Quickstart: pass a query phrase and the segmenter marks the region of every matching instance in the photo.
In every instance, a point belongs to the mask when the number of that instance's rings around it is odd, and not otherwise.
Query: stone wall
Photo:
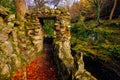
[[[15,19],[15,15],[14,14],[10,14],[10,12],[6,9],[4,7],[0,6],[0,80],[5,80],[11,78],[14,73],[17,69],[22,67],[23,71],[26,72],[26,70],[25,68],[27,64],[31,62],[31,61],[36,55],[40,54],[43,49],[43,36],[42,38],[43,33],[42,28],[40,26],[39,20],[35,20],[37,19],[35,18],[32,19],[32,17],[28,18],[29,16],[26,17],[26,21],[20,22]]]
[[[61,80],[68,80],[70,77],[72,70],[73,64],[74,66],[74,61],[72,55],[71,56],[70,40],[70,30],[69,28],[70,24],[70,20],[71,18],[69,13],[63,9],[53,9],[45,8],[46,7],[42,8],[38,11],[33,11],[35,12],[29,11],[29,12],[26,17],[28,17],[28,19],[26,20],[30,20],[29,16],[33,20],[35,20],[35,22],[33,21],[33,22],[31,21],[26,21],[32,23],[32,24],[36,24],[36,22],[38,22],[37,24],[40,23],[38,27],[34,26],[35,27],[27,26],[30,28],[28,28],[29,30],[27,30],[33,32],[31,31],[32,29],[34,30],[36,28],[41,28],[41,29],[43,28],[43,24],[41,20],[47,19],[51,19],[55,21],[54,30],[54,39],[53,46],[54,44],[53,48],[54,48],[53,54],[53,58],[55,62],[56,66],[56,70],[58,74],[58,76],[60,79]],[[41,38],[42,42],[43,40],[43,36],[45,35],[42,35]],[[40,48],[40,46],[37,47]],[[38,43],[37,44],[38,46]]]
[[[53,19],[55,22],[54,29],[54,33],[53,52],[53,58],[56,68],[56,69],[58,80],[69,80],[73,79],[85,80],[86,78],[84,79],[80,76],[85,73],[86,75],[86,72],[84,68],[84,63],[82,59],[82,56],[78,58],[75,60],[72,55],[71,56],[70,37],[71,37],[70,32],[69,25],[70,27],[70,19],[71,19],[70,15],[66,10],[62,9],[51,9],[43,7],[39,10],[32,10],[27,12],[25,16],[25,21],[21,22],[17,21],[14,14],[10,14],[10,12],[4,8],[5,7],[0,6],[0,80],[2,79],[5,80],[10,78],[18,68],[22,68],[25,74],[26,72],[26,65],[30,63],[37,55],[42,53],[43,49],[43,43],[44,37],[43,24],[41,21],[41,20],[46,19]],[[75,72],[73,71],[76,65],[74,63],[75,61],[77,62],[78,68]],[[24,75],[24,80],[25,80],[26,75]],[[91,79],[89,80],[93,80],[95,79]]]
[[[43,30],[43,26],[39,19],[42,18],[42,19],[47,18],[51,18],[55,20],[54,35],[54,44],[55,50],[54,55],[57,56],[53,59],[57,59],[55,61],[57,60],[56,64],[59,65],[63,66],[64,65],[64,67],[59,67],[58,65],[57,69],[59,70],[58,73],[62,71],[63,74],[64,72],[65,71],[61,68],[64,68],[66,72],[67,73],[70,75],[70,69],[72,65],[73,67],[73,58],[71,54],[70,45],[70,31],[68,27],[69,25],[70,18],[69,13],[61,9],[55,9],[57,10],[51,9],[45,8],[45,9],[37,11],[37,10],[33,12],[34,11],[30,11],[27,13],[26,14],[25,18],[26,20],[22,22],[17,21],[14,14],[10,14],[9,11],[4,8],[5,7],[0,6],[0,45],[0,57],[1,61],[0,70],[0,76],[4,76],[5,74],[5,77],[0,78],[3,79],[7,78],[6,79],[12,76],[12,75],[16,70],[22,66],[24,66],[29,63],[31,62],[31,61],[36,55],[41,53],[43,49],[43,35],[44,37]],[[68,74],[66,74],[67,77]],[[25,72],[25,67],[24,70]],[[61,75],[64,76],[66,75]],[[61,65],[62,63],[63,65]]]
[[[15,51],[14,48],[15,50],[15,46],[14,44],[12,35],[14,31],[14,24],[15,16],[14,14],[10,14],[8,10],[1,6],[0,7],[0,78],[1,80],[6,79],[11,76],[12,76],[12,74],[20,65],[20,58],[18,58],[18,56]]]

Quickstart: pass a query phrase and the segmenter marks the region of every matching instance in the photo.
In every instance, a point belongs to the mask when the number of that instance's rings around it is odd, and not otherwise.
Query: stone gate
[[[70,23],[70,19],[71,19],[70,15],[66,10],[62,9],[55,9],[43,8],[45,9],[40,9],[42,10],[32,12],[32,11],[26,14],[27,23],[26,27],[28,36],[31,38],[32,42],[35,46],[36,47],[38,52],[43,50],[43,39],[44,41],[43,36],[44,38],[43,29],[43,20],[46,19],[50,20],[54,20],[54,35],[53,48],[54,48],[53,52],[54,60],[56,61],[56,65],[58,73],[62,79],[63,80],[68,80],[69,76],[70,76],[74,61],[72,55],[71,55],[70,38],[71,37],[70,34],[70,28],[69,30]],[[34,24],[32,25],[34,26],[29,25],[28,23]],[[65,75],[66,75],[68,76],[65,77]],[[67,74],[64,73],[66,72]],[[64,75],[64,78],[61,77],[63,77]]]

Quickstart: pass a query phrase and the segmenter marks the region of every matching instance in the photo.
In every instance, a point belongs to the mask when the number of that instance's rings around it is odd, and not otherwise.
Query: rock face
[[[53,52],[53,58],[56,68],[57,75],[58,80],[72,80],[70,79],[86,80],[87,77],[81,77],[82,74],[85,73],[84,67],[84,63],[82,60],[82,58],[77,59],[77,61],[78,69],[74,72],[73,72],[75,64],[74,63],[75,61],[72,55],[71,56],[70,37],[70,28],[69,30],[70,22],[70,14],[66,11],[63,9],[52,9],[41,7],[43,8],[38,11],[39,10],[29,11],[30,12],[26,13],[25,20],[26,18],[25,22],[20,22],[16,20],[15,19],[15,15],[12,14],[12,15],[4,8],[0,6],[0,49],[0,80],[3,79],[7,79],[10,77],[12,77],[12,75],[16,70],[22,66],[24,66],[23,70],[25,74],[26,72],[25,64],[26,66],[26,64],[31,62],[36,55],[41,53],[43,50],[43,41],[44,39],[43,24],[44,26],[43,21],[45,19],[51,19],[55,21],[54,30]],[[26,76],[27,75],[24,75],[24,79]],[[4,76],[6,77],[1,77]]]
[[[14,48],[12,42],[13,42],[11,38],[13,38],[10,36],[13,36],[9,33],[12,33],[14,25],[15,15],[11,14],[13,15],[9,14],[9,11],[3,7],[1,5],[0,7],[0,78],[1,80],[6,79],[8,79],[11,75],[12,77],[12,72],[18,67],[20,66],[20,61],[17,55],[17,54],[14,53]]]

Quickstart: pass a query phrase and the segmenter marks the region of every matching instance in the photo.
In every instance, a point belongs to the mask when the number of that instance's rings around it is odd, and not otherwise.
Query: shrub
[[[54,21],[52,20],[44,20],[44,27],[43,28],[45,33],[47,37],[53,37],[54,35],[54,28],[53,30],[54,25]]]

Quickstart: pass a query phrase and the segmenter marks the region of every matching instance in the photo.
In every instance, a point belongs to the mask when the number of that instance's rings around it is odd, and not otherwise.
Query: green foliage
[[[54,21],[52,20],[44,20],[44,27],[43,28],[46,36],[49,37],[53,37],[54,35],[54,28],[53,30],[54,25]]]
[[[98,0],[92,0],[94,1],[95,11],[96,17],[98,21],[100,18],[100,5]]]
[[[13,0],[0,0],[0,5],[1,5],[8,9],[13,13],[15,13],[15,9],[14,2]]]
[[[77,23],[73,26],[71,28],[71,32],[74,36],[79,37],[83,37],[85,38],[89,35],[86,33],[89,33],[89,31],[87,31],[85,24],[83,24],[80,22]]]
[[[6,75],[2,75],[1,77],[0,75],[0,80],[9,80],[9,77]]]
[[[120,58],[120,44],[119,46],[115,45],[113,46],[109,46],[111,47],[107,50],[112,53],[110,54],[113,55],[114,55]]]
[[[92,54],[97,55],[100,57],[102,56],[103,58],[104,54],[106,56],[115,56],[120,58],[120,48],[119,43],[120,45],[120,39],[119,28],[112,28],[111,25],[104,25],[104,24],[99,27],[96,28],[95,25],[96,27],[95,21],[83,22],[80,21],[78,22],[71,27],[71,35],[72,33],[71,44],[72,50],[76,51],[77,52],[82,51],[82,52],[86,54],[84,55],[88,55]],[[116,24],[113,25],[112,23],[112,26],[116,27]]]
[[[112,23],[108,25],[109,27],[114,28],[120,28],[120,24],[114,23]]]

